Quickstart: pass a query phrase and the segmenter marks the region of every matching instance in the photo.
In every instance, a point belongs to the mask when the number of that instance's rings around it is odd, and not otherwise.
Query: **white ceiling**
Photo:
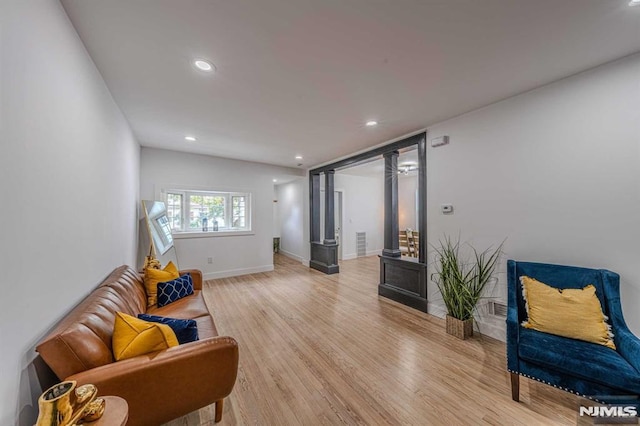
[[[175,0],[62,0],[64,7],[142,145],[295,167],[297,154],[304,155],[304,168],[340,157],[623,56],[640,51],[640,7],[629,7],[627,0]],[[205,75],[190,66],[194,58],[208,58],[217,68],[215,75]],[[377,119],[378,127],[364,127],[364,121]],[[185,142],[186,134],[196,135],[198,142]]]

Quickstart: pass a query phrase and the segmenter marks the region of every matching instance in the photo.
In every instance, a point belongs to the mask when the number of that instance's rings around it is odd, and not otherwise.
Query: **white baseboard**
[[[382,249],[377,249],[375,250],[370,250],[366,252],[365,256],[379,255],[382,253]],[[356,253],[351,253],[349,254],[343,255],[341,260],[350,260],[354,259],[358,257]]]
[[[269,272],[274,270],[274,264],[265,265],[254,267],[229,270],[213,272],[203,274],[203,279],[206,280],[222,278],[251,274],[254,273]]]
[[[440,318],[445,318],[446,314],[446,309],[443,305],[428,301],[427,306],[427,310],[429,314]]]
[[[281,249],[280,248],[279,253],[287,257],[300,262],[304,265],[308,267],[309,265],[309,260],[302,257],[293,253]]]
[[[476,319],[476,327],[481,334],[489,336],[506,343],[506,318],[494,315],[490,312],[489,301],[485,300],[480,302],[477,308]]]
[[[300,256],[282,249],[281,250],[280,248],[279,253],[289,258],[302,262],[304,259]]]

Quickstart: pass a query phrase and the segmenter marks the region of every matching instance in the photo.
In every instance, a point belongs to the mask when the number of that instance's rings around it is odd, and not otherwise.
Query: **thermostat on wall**
[[[432,147],[436,147],[448,144],[449,142],[449,136],[440,136],[442,137],[438,137],[431,140],[431,145]]]

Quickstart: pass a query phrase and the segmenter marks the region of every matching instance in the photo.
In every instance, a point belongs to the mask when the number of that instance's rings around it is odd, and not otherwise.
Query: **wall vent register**
[[[496,301],[492,301],[490,302],[489,303],[490,313],[493,315],[506,318],[507,314],[507,307],[506,303]]]
[[[356,232],[356,251],[357,257],[362,257],[366,256],[366,232]]]

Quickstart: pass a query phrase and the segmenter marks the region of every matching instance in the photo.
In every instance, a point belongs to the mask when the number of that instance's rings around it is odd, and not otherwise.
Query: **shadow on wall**
[[[38,400],[43,391],[61,381],[39,355],[35,350],[35,346],[39,343],[41,339],[50,334],[58,325],[63,318],[67,315],[92,291],[100,285],[109,275],[112,271],[108,271],[90,291],[80,297],[79,301],[63,311],[57,320],[54,320],[48,328],[31,343],[32,345],[22,355],[22,365],[25,366],[21,372],[19,384],[17,403],[17,426],[33,426],[36,422],[38,414]]]
[[[622,311],[626,322],[632,332],[637,335],[640,335],[640,329],[634,325],[640,324],[640,311],[636,309],[637,301],[640,301],[640,283],[633,283],[621,276],[620,288],[621,294]]]
[[[19,411],[17,424],[20,426],[33,426],[36,422],[38,414],[38,399],[44,390],[59,382],[57,377],[39,355],[34,359],[27,363],[26,367],[22,370],[20,378],[20,385],[18,403]],[[25,360],[28,360],[28,353],[32,353],[36,349],[32,347],[29,352],[24,354]]]

